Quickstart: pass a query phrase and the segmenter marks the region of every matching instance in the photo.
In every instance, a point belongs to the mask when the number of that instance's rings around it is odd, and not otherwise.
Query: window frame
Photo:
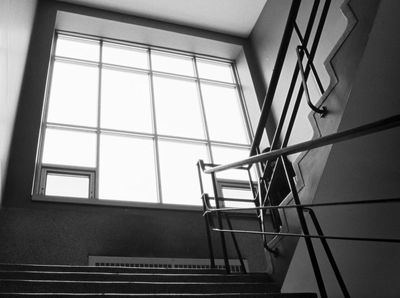
[[[187,143],[200,143],[205,145],[210,162],[213,163],[212,145],[217,145],[238,148],[249,149],[253,135],[251,129],[248,112],[234,61],[222,58],[149,45],[71,32],[56,30],[54,34],[43,108],[34,181],[32,200],[79,203],[101,205],[123,206],[195,210],[201,209],[200,198],[199,205],[168,204],[163,202],[162,182],[158,144],[158,139],[175,140]],[[125,134],[137,137],[152,138],[154,142],[157,191],[157,203],[150,203],[135,201],[122,201],[99,198],[99,160],[100,136],[102,132],[117,135]],[[151,118],[153,129],[152,133],[117,130],[101,128],[101,101],[102,69],[127,70],[132,73],[141,73],[149,75],[150,89]],[[97,127],[91,127],[47,122],[47,116],[49,108],[51,84],[54,67],[56,61],[96,66],[99,71],[97,121]],[[205,139],[158,134],[156,117],[153,78],[155,76],[194,81],[197,87],[202,121]],[[247,136],[247,144],[243,144],[211,140],[207,123],[201,88],[201,82],[208,84],[228,86],[236,89],[246,136]],[[51,165],[42,163],[45,131],[47,127],[57,127],[57,125],[73,130],[95,132],[97,136],[96,159],[95,169],[72,166]],[[89,176],[90,192],[88,199],[44,195],[44,188],[47,171],[57,174],[73,174]],[[65,57],[56,57],[55,51],[59,35],[69,38],[81,38],[99,42],[99,62]],[[146,52],[149,60],[147,69],[133,67],[107,63],[102,62],[102,56],[103,42],[115,46],[129,46],[140,49]],[[193,61],[194,76],[181,75],[152,69],[151,53],[152,51],[167,55],[172,55],[186,56]],[[198,71],[196,59],[225,64],[229,64],[231,68],[233,83],[214,80],[200,77]],[[243,181],[237,181],[239,185]]]

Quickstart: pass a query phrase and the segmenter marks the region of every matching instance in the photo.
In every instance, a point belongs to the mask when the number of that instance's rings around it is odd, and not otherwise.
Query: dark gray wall
[[[400,163],[398,157],[398,147],[400,143],[400,133],[398,129],[333,146],[314,201],[321,202],[377,199],[382,198],[399,197]],[[398,1],[383,0],[380,4],[364,55],[361,62],[339,130],[346,129],[394,115],[399,114],[400,108],[398,88],[398,67],[400,63],[400,41],[398,30],[400,23],[398,16],[400,5]],[[399,278],[400,250],[398,244],[385,244],[361,242],[329,241],[352,297],[398,297],[400,291]],[[372,205],[361,207],[319,209],[318,214],[326,234],[336,235],[340,234],[373,237],[387,237],[400,238],[399,207],[398,203],[389,205]],[[298,247],[284,285],[286,292],[316,290],[314,279],[309,263],[304,261],[307,257],[303,241]],[[341,297],[337,284],[333,277],[323,253],[319,249],[319,254],[330,297]]]
[[[59,264],[87,264],[87,255],[158,257],[208,258],[208,253],[205,232],[204,222],[200,211],[92,206],[56,203],[35,202],[31,201],[31,194],[42,108],[56,16],[58,7],[79,12],[81,8],[52,1],[40,0],[38,6],[38,11],[33,30],[32,41],[29,52],[13,138],[2,207],[0,211],[0,262]],[[243,248],[244,255],[249,261],[251,269],[260,271],[266,268],[266,264],[260,239],[256,237],[240,236],[238,241]],[[223,42],[231,41],[237,43],[237,38],[221,35],[202,30],[197,31],[192,28],[178,27],[158,22],[145,21],[164,30],[169,29],[203,37],[209,36],[216,40],[221,38]],[[132,23],[136,22],[138,18],[118,14],[84,8],[86,14]],[[221,257],[218,237],[214,234],[214,243],[217,257]],[[248,228],[254,228],[255,223],[242,218],[237,221],[241,221]],[[231,249],[232,245],[229,240],[230,257],[237,258]]]
[[[1,45],[0,58],[0,146],[0,204],[2,198],[1,196],[5,179],[9,150],[19,97],[21,88],[25,65],[37,2],[36,0],[13,0],[9,1],[0,1],[0,41]]]

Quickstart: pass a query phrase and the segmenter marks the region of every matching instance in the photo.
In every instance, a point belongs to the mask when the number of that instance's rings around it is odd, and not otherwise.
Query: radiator
[[[153,258],[131,257],[102,256],[101,256],[89,256],[88,261],[88,266],[101,266],[120,267],[143,268],[156,268],[179,269],[194,269],[198,270],[207,269],[211,269],[209,259],[173,258]],[[229,262],[231,272],[241,272],[241,267],[239,259],[230,259]],[[215,259],[216,268],[225,270],[224,260],[222,259]],[[243,261],[247,272],[248,272],[248,262],[245,258]]]

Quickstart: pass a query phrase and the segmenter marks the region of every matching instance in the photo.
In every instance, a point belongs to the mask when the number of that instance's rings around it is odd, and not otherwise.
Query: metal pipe
[[[238,257],[241,265],[241,269],[242,273],[246,273],[246,271],[242,255],[240,251],[240,250],[236,237],[234,233],[231,233],[231,235],[235,248]],[[226,219],[229,229],[233,230],[233,227],[228,215],[226,213],[225,218]]]
[[[360,200],[340,202],[319,203],[311,204],[289,205],[265,206],[261,207],[241,208],[221,208],[217,210],[213,208],[209,208],[205,213],[210,213],[219,211],[220,212],[238,211],[253,210],[262,209],[266,210],[275,209],[285,209],[296,208],[300,207],[305,209],[307,208],[320,207],[350,205],[359,205],[393,203],[400,203],[400,198],[387,198],[383,199],[365,200]]]
[[[312,238],[305,238],[306,245],[317,283],[318,287],[321,297],[327,298],[327,294],[318,262],[312,242]],[[280,156],[287,180],[289,183],[290,190],[296,205],[300,205],[300,201],[294,181],[289,169],[287,158],[284,156]],[[302,230],[305,235],[310,235],[308,228],[304,215],[302,208],[298,207],[296,209],[300,224]]]
[[[304,142],[283,148],[264,153],[238,161],[205,170],[205,173],[216,173],[225,170],[252,164],[263,161],[275,159],[283,155],[289,155],[337,143],[353,139],[400,126],[400,114],[394,116],[347,130],[322,137],[317,139]]]
[[[228,258],[226,245],[226,241],[224,235],[221,234],[221,243],[224,259],[225,267],[228,274],[230,273],[229,259]],[[219,204],[217,186],[216,182],[215,173],[211,173],[212,183],[214,194],[216,207],[219,208]],[[220,229],[223,229],[223,224],[222,220],[221,215],[218,211],[217,213],[217,217],[218,225]]]
[[[324,238],[320,238],[320,239],[331,266],[337,280],[344,296],[344,297],[349,298],[350,298],[350,295],[348,291],[344,281],[334,258],[332,252],[326,239]],[[322,229],[316,216],[313,210],[308,208],[303,210],[308,211],[318,234],[319,235],[323,236],[324,235]]]
[[[326,107],[319,108],[315,107],[311,101],[306,79],[304,69],[302,63],[301,56],[301,52],[303,52],[303,47],[299,45],[296,49],[296,52],[298,64],[300,70],[300,74],[301,76],[303,89],[305,94],[308,106],[315,112],[322,115],[320,116],[323,117],[327,114],[327,110]]]
[[[206,230],[208,246],[209,252],[210,266],[213,270],[214,269],[216,268],[215,261],[214,253],[212,243],[210,228],[209,216],[208,215],[204,217],[205,219]],[[202,159],[201,161],[200,159],[197,164],[198,174],[200,186],[200,190],[202,194],[204,194],[204,190],[202,178],[201,173],[202,169],[204,168]],[[206,205],[204,200],[202,200],[203,204],[203,210],[205,210],[206,209]]]
[[[260,143],[263,132],[265,128],[265,124],[267,119],[269,110],[268,108],[274,97],[275,93],[278,83],[285,59],[285,58],[291,38],[293,30],[293,23],[295,22],[299,9],[301,1],[299,0],[292,0],[292,4],[289,13],[281,43],[278,52],[277,57],[268,90],[264,99],[260,117],[250,152],[250,155],[253,155],[257,146]]]
[[[325,91],[323,87],[323,86],[313,62],[311,61],[310,60],[310,54],[308,51],[307,46],[302,35],[298,26],[296,22],[295,25],[295,30],[300,41],[303,47],[303,50],[306,56],[309,61],[308,62],[310,66],[312,71],[317,85],[321,94],[322,95]]]
[[[274,235],[282,236],[295,237],[315,239],[319,239],[323,238],[324,239],[339,240],[356,241],[377,242],[396,243],[400,243],[400,239],[396,238],[379,238],[361,237],[357,237],[335,236],[330,236],[310,235],[292,233],[282,232],[262,232],[246,230],[228,230],[224,229],[212,228],[213,231],[225,233],[239,233],[246,234],[263,235],[261,234],[276,236]]]
[[[291,81],[285,101],[277,127],[275,131],[271,145],[271,150],[275,149],[279,146],[279,142],[284,124],[294,91],[296,84],[298,76],[299,71],[299,67],[296,63],[292,76]],[[307,46],[312,30],[318,9],[320,2],[319,0],[313,2],[314,3],[307,26],[303,41],[303,45]],[[295,20],[294,22],[294,28],[298,27]],[[300,57],[303,58],[303,56]]]

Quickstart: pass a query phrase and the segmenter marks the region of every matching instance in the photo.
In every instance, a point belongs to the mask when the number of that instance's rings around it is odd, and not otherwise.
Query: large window
[[[69,200],[138,202],[191,205],[201,205],[196,166],[198,159],[218,164],[248,157],[249,139],[244,109],[232,62],[145,46],[57,33],[48,84],[37,167],[36,192],[40,196]],[[239,180],[248,178],[232,171],[221,175],[221,178]]]

